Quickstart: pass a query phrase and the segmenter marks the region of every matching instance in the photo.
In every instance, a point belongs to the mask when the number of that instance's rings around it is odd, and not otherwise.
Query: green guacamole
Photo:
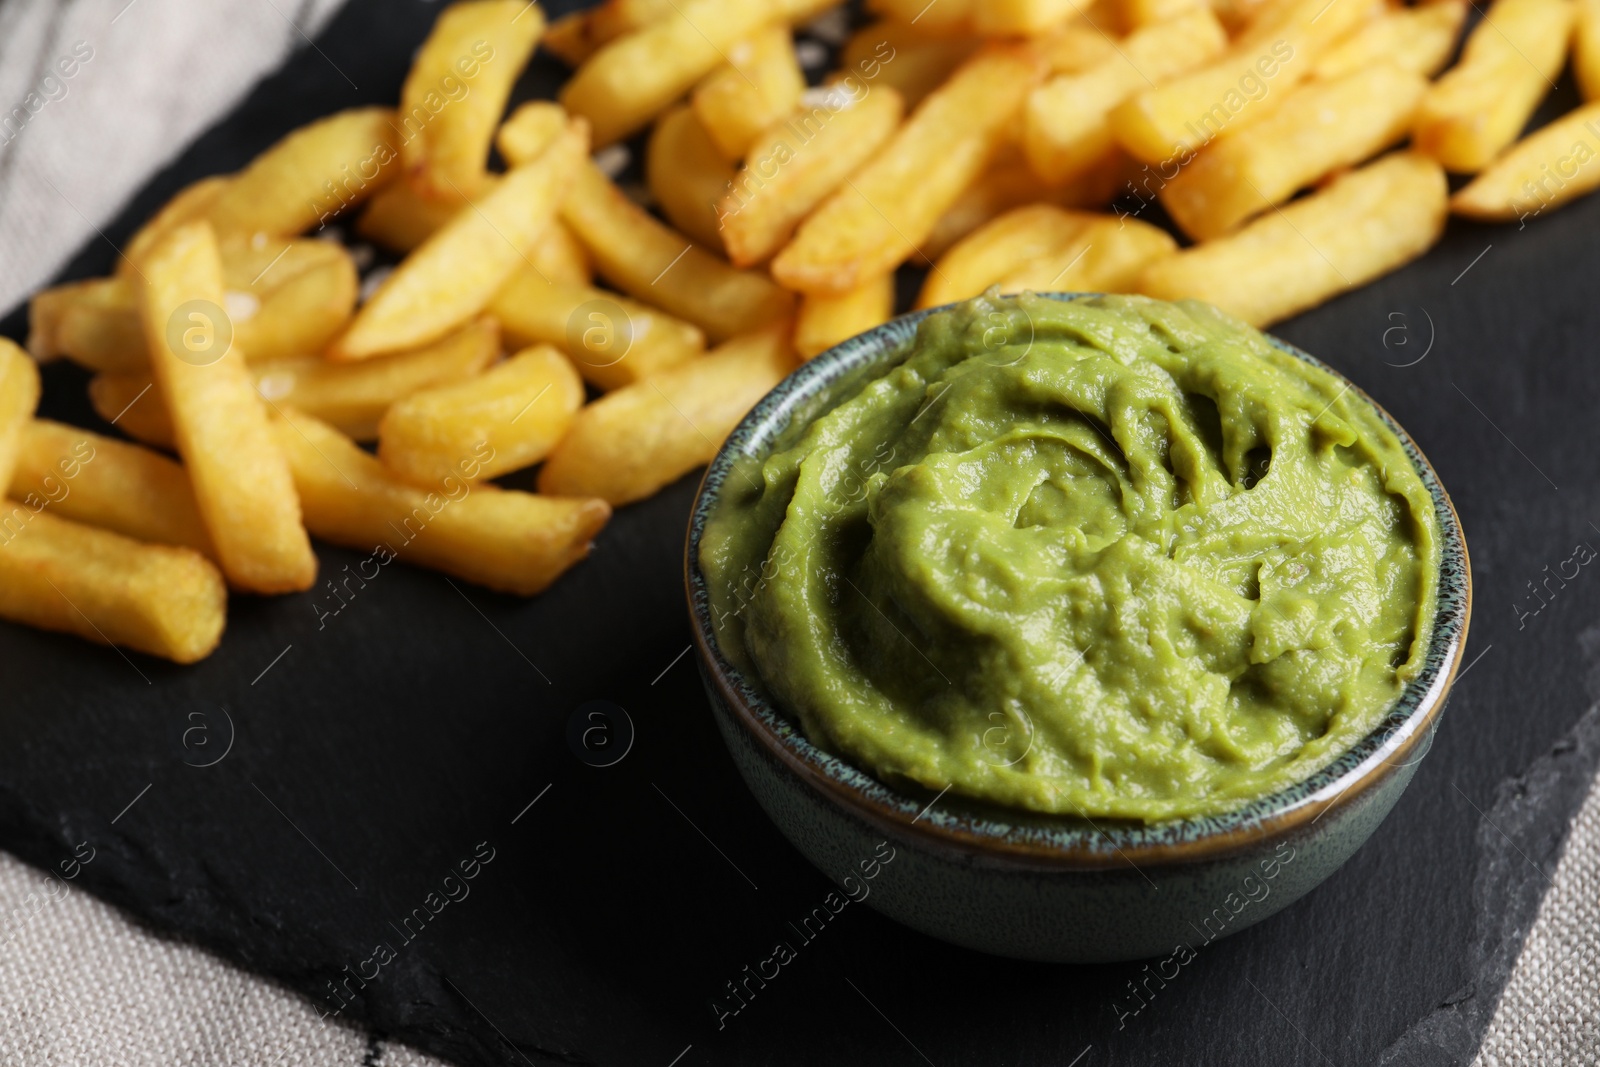
[[[721,650],[793,714],[811,741],[895,785],[909,783],[1034,812],[1149,821],[1217,814],[1312,775],[1375,726],[1423,662],[1437,590],[1439,532],[1431,499],[1395,435],[1372,407],[1330,375],[1271,346],[1260,333],[1207,305],[1118,296],[1062,301],[985,297],[924,320],[903,361],[876,379],[851,383],[791,430],[780,452],[735,466],[704,532],[700,552]]]

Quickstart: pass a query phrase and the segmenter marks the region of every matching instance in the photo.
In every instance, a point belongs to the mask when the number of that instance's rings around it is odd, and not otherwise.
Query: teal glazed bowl
[[[1306,894],[1337,870],[1370,836],[1399,799],[1428,750],[1464,650],[1472,601],[1469,559],[1460,522],[1431,465],[1401,427],[1366,395],[1318,360],[1274,338],[1277,348],[1332,373],[1380,412],[1398,436],[1433,501],[1442,535],[1438,601],[1426,663],[1376,728],[1314,776],[1222,815],[1145,824],[1050,817],[886,785],[858,767],[815,746],[758,683],[737,670],[720,651],[699,559],[700,535],[735,462],[768,455],[844,395],[906,359],[920,323],[933,309],[900,317],[812,359],[782,382],[733,431],[704,477],[691,517],[686,549],[686,587],[699,668],[719,730],[747,786],[785,837],[828,877],[900,923],[951,943],[1006,957],[1056,962],[1097,962],[1173,956],[1181,964],[1210,941],[1261,921]],[[1050,294],[1053,299],[1079,299],[1084,294]]]

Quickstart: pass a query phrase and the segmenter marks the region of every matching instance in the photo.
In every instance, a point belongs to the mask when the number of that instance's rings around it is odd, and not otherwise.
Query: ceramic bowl
[[[698,557],[700,533],[736,458],[766,455],[788,427],[815,417],[837,393],[904,360],[925,311],[898,317],[807,362],[775,388],[735,429],[706,473],[692,513],[686,552],[686,586],[699,667],[719,729],[747,786],[782,833],[815,865],[853,896],[909,927],[959,945],[1003,956],[1045,961],[1084,962],[1176,957],[1263,920],[1313,889],[1346,861],[1390,812],[1428,750],[1463,653],[1470,615],[1471,581],[1466,545],[1458,517],[1434,470],[1403,429],[1378,408],[1400,439],[1431,496],[1443,535],[1437,613],[1424,668],[1373,731],[1314,776],[1226,814],[1143,825],[1049,817],[889,787],[860,768],[813,745],[791,719],[725,659],[717,645]],[[1315,358],[1274,338],[1281,350],[1337,375]]]

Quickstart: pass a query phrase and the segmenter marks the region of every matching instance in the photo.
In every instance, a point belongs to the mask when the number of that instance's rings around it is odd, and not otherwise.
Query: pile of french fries
[[[1000,291],[1122,291],[1207,300],[1262,326],[1396,269],[1436,242],[1450,210],[1484,220],[1528,219],[1600,186],[1600,102],[1517,140],[1570,53],[1585,98],[1600,97],[1600,0],[1496,0],[1455,56],[1470,0],[1404,6],[1383,0],[869,0],[870,19],[852,33],[835,0],[612,0],[551,23],[527,0],[463,0],[444,8],[405,82],[398,107],[341,111],[287,136],[242,170],[187,187],[127,242],[112,277],[60,285],[33,298],[28,353],[0,340],[0,616],[188,663],[208,655],[222,638],[228,591],[282,595],[318,583],[312,538],[410,562],[516,595],[534,596],[585,555],[615,506],[642,499],[708,461],[742,415],[799,362],[891,317],[898,267],[927,265],[922,307]],[[58,357],[89,368],[91,404],[130,441],[37,418],[38,362]],[[507,108],[516,80],[540,43],[576,69],[558,99]],[[840,44],[836,71],[808,79],[794,32],[802,24]],[[333,220],[400,259],[365,281]],[[647,191],[629,196],[613,179],[640,134]],[[492,479],[534,466],[538,493],[501,488]],[[1142,214],[1150,206],[1191,239],[1187,247]],[[1445,171],[1478,175],[1451,198]]]

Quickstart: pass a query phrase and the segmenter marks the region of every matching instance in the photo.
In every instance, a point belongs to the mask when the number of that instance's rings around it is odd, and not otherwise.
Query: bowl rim
[[[934,810],[946,792],[918,796],[885,783],[849,761],[820,749],[722,654],[715,639],[706,585],[698,559],[701,532],[735,459],[762,454],[799,408],[842,378],[887,359],[914,337],[921,320],[959,305],[949,304],[906,313],[830,349],[801,365],[767,394],[730,434],[705,472],[694,501],[685,546],[685,586],[699,666],[709,686],[713,683],[734,720],[775,759],[822,796],[881,829],[928,846],[987,861],[1034,868],[1088,870],[1221,859],[1314,826],[1328,811],[1353,804],[1380,782],[1425,757],[1464,654],[1471,616],[1472,580],[1465,535],[1454,506],[1432,466],[1405,429],[1367,393],[1339,371],[1282,339],[1264,334],[1275,347],[1329,373],[1374,410],[1396,434],[1433,501],[1441,533],[1439,588],[1432,638],[1422,668],[1375,728],[1310,777],[1221,814],[1151,823],[1121,822],[1108,825],[963,801],[956,807]],[[1035,296],[1067,302],[1098,297],[1100,293],[1040,293]]]

